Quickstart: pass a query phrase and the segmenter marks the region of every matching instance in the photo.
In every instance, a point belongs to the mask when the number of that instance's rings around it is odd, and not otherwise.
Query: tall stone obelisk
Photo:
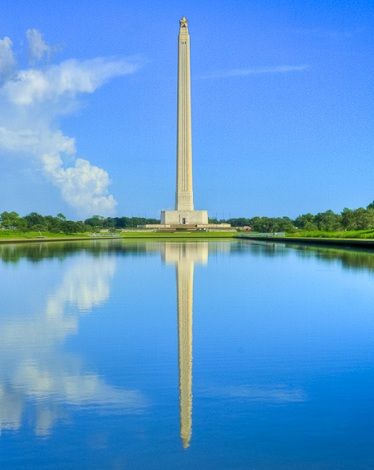
[[[208,216],[207,211],[195,211],[193,199],[192,162],[192,142],[191,119],[191,87],[190,64],[190,38],[187,19],[184,17],[179,20],[180,26],[178,40],[178,100],[177,123],[177,163],[176,194],[175,211],[161,211],[161,220],[162,224],[176,225],[201,225],[208,224]]]
[[[176,210],[194,211],[193,197],[192,176],[192,143],[191,120],[191,96],[190,63],[190,39],[187,20],[184,16],[180,21],[180,27],[178,39],[178,79],[177,144],[177,171],[176,194]]]

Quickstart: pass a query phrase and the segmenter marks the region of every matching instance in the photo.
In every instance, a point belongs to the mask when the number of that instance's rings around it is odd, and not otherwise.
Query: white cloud
[[[110,280],[114,275],[116,268],[115,259],[108,257],[98,258],[88,257],[72,265],[66,273],[60,286],[54,294],[49,298],[46,311],[48,316],[57,316],[62,314],[68,305],[76,306],[81,311],[88,311],[104,302],[109,298],[110,292]]]
[[[116,269],[115,259],[107,256],[94,257],[82,255],[66,266],[60,285],[46,298],[46,305],[42,312],[13,315],[3,315],[0,319],[0,435],[2,430],[17,430],[33,416],[35,434],[46,436],[50,434],[54,423],[68,412],[71,407],[78,406],[100,407],[101,412],[113,410],[129,414],[141,412],[148,405],[145,397],[139,390],[122,388],[108,384],[103,377],[86,368],[79,357],[64,352],[60,345],[71,335],[78,334],[80,314],[87,313],[107,300],[110,294],[110,284]],[[25,410],[33,407],[36,413],[30,413],[25,420]]]
[[[36,29],[28,29],[26,32],[26,36],[28,41],[30,60],[32,64],[41,60],[45,57],[49,58],[52,52],[52,47],[47,44],[43,39],[42,34]]]
[[[295,72],[303,72],[308,70],[310,66],[306,64],[300,65],[290,65],[268,66],[247,68],[243,68],[224,70],[214,72],[203,75],[197,78],[204,79],[212,79],[234,77],[241,77],[253,75],[274,74],[283,74]]]
[[[75,208],[81,214],[87,213],[87,208],[91,214],[111,214],[117,203],[113,196],[106,193],[110,183],[109,175],[106,171],[92,164],[87,160],[79,158],[75,160],[74,165],[64,169],[62,159],[56,154],[44,154],[42,158],[44,165],[45,173],[50,176],[55,185],[59,188],[65,201]]]
[[[104,84],[109,80],[115,77],[132,73],[137,69],[137,65],[126,60],[110,58],[98,58],[90,60],[80,61],[74,59],[65,61],[57,65],[53,65],[47,68],[39,69],[31,68],[19,71],[15,77],[4,85],[2,92],[5,98],[16,105],[23,106],[29,106],[35,104],[53,102],[64,99],[71,99],[82,93],[93,93],[96,89]]]
[[[13,71],[16,65],[16,60],[13,51],[13,43],[9,37],[5,37],[2,39],[0,39],[0,81],[8,77]]]
[[[86,216],[98,213],[104,215],[112,214],[116,205],[115,197],[109,193],[110,178],[107,172],[77,154],[75,139],[65,135],[59,128],[59,119],[76,109],[80,94],[91,94],[111,79],[133,73],[137,70],[140,61],[120,58],[98,58],[80,61],[73,59],[46,66],[21,69],[10,74],[10,70],[15,66],[11,40],[5,37],[0,43],[0,57],[5,57],[0,68],[5,79],[0,87],[0,150],[33,158],[49,180],[60,189],[63,199],[75,209],[79,215]],[[28,30],[27,35],[34,59],[41,58],[50,50],[36,30]]]

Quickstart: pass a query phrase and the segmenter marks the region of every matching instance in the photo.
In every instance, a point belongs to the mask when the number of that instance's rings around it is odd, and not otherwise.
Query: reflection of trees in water
[[[103,254],[120,256],[149,255],[163,252],[165,243],[188,244],[199,243],[195,241],[184,242],[175,240],[175,242],[165,241],[99,240],[95,241],[73,242],[56,242],[0,245],[0,260],[7,263],[15,263],[23,259],[33,262],[39,262],[45,259],[54,258],[62,260],[66,257],[85,252],[95,257]],[[257,241],[239,241],[209,241],[209,256],[216,256],[222,253],[239,254],[249,253],[255,256],[277,257],[282,256],[289,256],[295,249],[300,257],[312,257],[327,261],[340,261],[344,268],[374,270],[374,252],[364,249],[332,248],[317,246],[265,242]],[[200,243],[207,243],[206,239]]]
[[[157,254],[163,252],[165,243],[173,243],[180,244],[184,242],[178,241],[173,242],[167,241],[159,241],[111,240],[93,240],[95,241],[57,242],[51,242],[16,244],[8,244],[0,245],[0,260],[7,263],[15,263],[23,259],[33,262],[39,262],[46,259],[55,258],[62,260],[69,256],[83,252],[87,252],[93,256],[98,256],[104,254],[112,254],[118,256],[147,255]],[[225,241],[219,242],[213,241],[209,243],[209,254],[224,252],[232,252],[236,250],[236,242]],[[187,244],[199,243],[195,241],[186,241]],[[207,243],[206,240],[201,243]]]
[[[369,250],[361,249],[323,247],[319,245],[300,245],[292,243],[278,243],[255,241],[243,241],[238,243],[239,246],[235,249],[235,252],[249,252],[253,255],[271,257],[288,256],[296,252],[298,257],[309,258],[316,258],[322,261],[331,262],[340,262],[343,268],[347,269],[374,270],[374,252]]]
[[[0,245],[0,259],[5,262],[10,263],[15,263],[22,259],[25,259],[32,262],[38,262],[50,258],[64,259],[69,256],[83,252],[88,252],[93,256],[110,253],[123,255],[141,253],[145,252],[145,244],[133,243],[126,243],[111,241],[94,241],[80,242],[49,242],[22,244],[10,244]]]
[[[239,243],[240,247],[237,251],[240,252],[246,252],[250,251],[251,255],[257,256],[276,257],[283,256],[287,256],[291,253],[286,249],[286,245],[282,243],[275,243],[264,241],[265,242],[254,240],[252,241],[242,241]]]
[[[342,267],[346,269],[352,269],[367,270],[371,271],[374,270],[374,252],[363,249],[362,250],[345,248],[346,249],[336,248],[326,248],[298,245],[296,248],[299,256],[305,258],[310,257],[317,258],[320,260],[328,262],[340,262]]]

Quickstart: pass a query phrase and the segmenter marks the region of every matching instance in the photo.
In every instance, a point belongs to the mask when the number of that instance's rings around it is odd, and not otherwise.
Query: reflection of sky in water
[[[176,243],[110,242],[0,246],[0,386],[1,468],[24,468],[26,454],[30,468],[46,468],[52,462],[58,468],[206,468],[357,469],[374,467],[373,440],[374,329],[373,294],[374,252],[243,242]]]
[[[78,334],[80,316],[87,313],[107,300],[110,294],[110,283],[115,273],[116,261],[114,257],[92,257],[84,256],[76,259],[62,270],[62,278],[58,287],[47,297],[44,309],[39,313],[0,318],[0,429],[18,430],[22,424],[23,411],[27,402],[35,407],[35,432],[39,435],[48,435],[56,419],[65,415],[60,405],[89,406],[112,406],[129,411],[141,410],[145,403],[144,397],[138,391],[118,389],[109,385],[94,373],[87,371],[79,357],[64,353],[60,346],[68,336]]]

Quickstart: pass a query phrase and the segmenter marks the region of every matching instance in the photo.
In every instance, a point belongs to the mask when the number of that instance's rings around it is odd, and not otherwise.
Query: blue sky
[[[0,108],[0,151],[0,211],[13,209],[23,214],[33,210],[55,214],[61,211],[71,217],[103,212],[125,215],[158,216],[160,209],[173,208],[175,183],[177,39],[179,16],[188,16],[191,41],[194,188],[196,209],[208,209],[211,216],[297,215],[301,213],[364,206],[374,199],[374,84],[374,3],[370,1],[193,1],[187,2],[147,1],[49,1],[3,0],[0,27],[0,38],[10,38],[16,64],[3,82],[3,100],[14,100]],[[21,70],[40,70],[43,78],[51,81],[49,95],[30,106],[20,102],[26,82],[18,78]],[[50,150],[50,142],[60,138],[61,163],[52,162],[39,152],[39,148],[14,142],[27,129],[37,129],[40,140]],[[80,82],[78,90],[55,89],[55,83],[65,73],[89,72],[92,83]],[[96,203],[92,205],[87,187],[73,187],[88,171],[96,190]],[[42,47],[30,52],[30,43]],[[73,138],[73,148],[64,153]],[[87,163],[76,166],[77,158]]]

